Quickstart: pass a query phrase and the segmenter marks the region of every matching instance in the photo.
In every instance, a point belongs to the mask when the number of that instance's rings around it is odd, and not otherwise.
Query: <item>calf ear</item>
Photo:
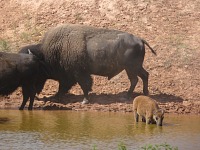
[[[155,110],[153,111],[153,115],[157,115],[155,114],[159,111]]]
[[[33,54],[30,50],[29,48],[28,50],[28,54],[34,55]]]

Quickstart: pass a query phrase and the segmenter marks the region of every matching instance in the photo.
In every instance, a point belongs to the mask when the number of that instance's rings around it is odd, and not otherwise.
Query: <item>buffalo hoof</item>
[[[83,104],[88,104],[90,102],[88,100],[84,98],[82,102],[80,103]]]
[[[145,96],[148,96],[149,95],[149,91],[148,90],[144,90],[143,92]]]
[[[28,108],[28,111],[32,111],[32,108]]]
[[[19,110],[23,110],[25,108],[19,107]]]

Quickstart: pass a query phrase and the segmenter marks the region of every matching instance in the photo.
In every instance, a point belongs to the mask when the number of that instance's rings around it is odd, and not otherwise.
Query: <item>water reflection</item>
[[[90,112],[53,111],[29,111],[7,110],[0,110],[0,118],[9,118],[9,120],[2,124],[0,122],[0,134],[1,142],[0,147],[6,144],[8,149],[12,149],[13,146],[18,149],[24,149],[24,147],[31,149],[71,149],[92,149],[95,144],[98,149],[118,149],[117,146],[120,142],[124,142],[127,146],[128,149],[136,149],[147,144],[159,144],[167,142],[172,145],[177,146],[181,149],[198,149],[200,137],[200,116],[188,116],[168,115],[166,116],[162,127],[154,125],[147,125],[141,122],[137,123],[134,123],[133,115],[128,113],[112,113]],[[34,145],[30,143],[35,143]]]
[[[1,124],[5,123],[9,121],[9,118],[5,117],[0,117],[0,124]]]

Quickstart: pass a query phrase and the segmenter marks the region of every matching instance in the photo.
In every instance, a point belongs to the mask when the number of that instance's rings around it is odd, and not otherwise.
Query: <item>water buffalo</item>
[[[145,53],[145,46],[146,44],[155,55],[155,52],[144,39],[142,39],[126,32],[115,30],[105,29],[82,25],[65,24],[53,28],[48,31],[45,35],[40,44],[40,50],[44,56],[45,62],[49,67],[50,73],[49,71],[50,78],[52,78],[59,81],[59,89],[58,93],[61,94],[69,90],[74,84],[78,82],[82,89],[84,93],[84,98],[82,103],[88,103],[88,94],[91,89],[93,81],[92,82],[91,74],[103,76],[107,77],[110,79],[125,69],[129,79],[131,83],[130,89],[128,91],[128,96],[130,97],[138,81],[138,76],[142,79],[143,83],[143,91],[145,95],[148,95],[148,79],[149,73],[143,68],[143,64]]]
[[[23,101],[19,109],[23,110],[29,98],[30,98],[30,102],[29,105],[28,110],[32,110],[35,95],[40,93],[43,87],[42,87],[40,83],[41,83],[40,79],[42,78],[46,78],[45,75],[45,68],[43,68],[44,65],[42,64],[38,58],[33,55],[27,54],[16,54],[12,53],[0,52],[0,95],[7,95],[13,92],[19,87],[21,86],[22,88],[23,97]]]

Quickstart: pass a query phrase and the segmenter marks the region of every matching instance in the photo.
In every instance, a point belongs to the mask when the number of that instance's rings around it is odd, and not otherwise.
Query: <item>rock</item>
[[[183,101],[183,105],[186,106],[190,106],[192,103],[189,101]]]

